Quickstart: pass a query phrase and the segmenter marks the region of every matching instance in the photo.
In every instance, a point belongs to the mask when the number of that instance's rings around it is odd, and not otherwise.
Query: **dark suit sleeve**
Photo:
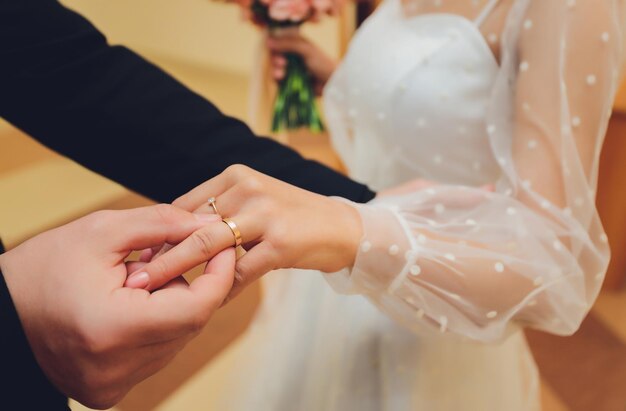
[[[66,397],[61,393],[48,381],[35,359],[23,330],[1,271],[0,272],[0,314],[1,318],[0,345],[0,352],[2,356],[2,366],[0,366],[0,409],[13,410],[69,410]],[[3,251],[0,241],[0,255]]]
[[[0,0],[0,115],[44,144],[89,168],[143,194],[160,201],[169,202],[232,164],[240,163],[290,183],[321,194],[341,196],[359,202],[369,201],[375,195],[369,189],[315,162],[305,160],[292,150],[269,139],[256,137],[244,123],[222,114],[214,105],[188,89],[160,69],[124,47],[108,45],[103,35],[86,19],[51,0]]]

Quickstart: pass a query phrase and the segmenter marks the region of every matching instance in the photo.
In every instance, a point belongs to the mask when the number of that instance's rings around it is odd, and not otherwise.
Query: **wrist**
[[[340,244],[342,268],[352,267],[354,265],[360,241],[363,234],[362,221],[359,213],[354,205],[346,201],[340,201],[337,203],[341,206],[338,208],[342,211],[338,213],[340,223],[337,227],[341,227]]]

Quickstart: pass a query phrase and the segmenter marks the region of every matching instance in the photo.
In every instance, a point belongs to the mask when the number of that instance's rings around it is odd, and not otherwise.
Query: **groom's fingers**
[[[152,293],[141,290],[122,288],[117,290],[121,300],[120,313],[125,314],[120,317],[119,322],[132,331],[133,335],[144,341],[161,342],[196,335],[202,329],[213,313],[220,305],[232,287],[235,259],[234,249],[230,248],[217,253],[207,266],[204,274],[199,276],[188,286],[181,283],[171,283],[166,287]]]
[[[160,204],[152,206],[127,210],[111,211],[102,211],[91,214],[88,218],[88,223],[96,227],[100,236],[110,245],[109,249],[115,250],[125,254],[129,251],[143,249],[168,242],[173,243],[179,242],[204,225],[219,218],[212,216],[195,215],[170,205]]]
[[[228,226],[220,221],[208,225],[194,232],[184,240],[164,254],[154,259],[142,268],[141,272],[133,273],[127,280],[126,285],[135,288],[143,288],[151,291],[156,289],[200,264],[209,261],[221,251],[234,245],[234,235]],[[136,279],[140,277],[145,281],[140,282]]]

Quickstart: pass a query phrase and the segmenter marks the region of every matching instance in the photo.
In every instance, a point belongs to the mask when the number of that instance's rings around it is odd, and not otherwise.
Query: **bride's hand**
[[[235,222],[241,233],[244,247],[248,252],[237,261],[234,290],[231,295],[269,271],[281,268],[317,269],[326,272],[333,272],[353,265],[362,232],[360,216],[354,207],[347,203],[306,191],[255,171],[245,166],[236,165],[176,200],[173,205],[188,210],[205,213],[214,212],[207,202],[208,197],[216,197],[215,204],[221,216]],[[145,288],[153,290],[168,282],[174,276],[210,259],[222,249],[233,246],[234,235],[226,224],[219,222],[197,231],[184,241],[141,268],[149,274],[149,283]]]
[[[314,44],[296,32],[287,31],[279,35],[267,37],[267,45],[271,53],[271,70],[273,78],[277,81],[281,81],[285,76],[287,61],[284,55],[286,53],[295,53],[301,55],[310,73],[314,80],[314,88],[316,95],[321,95],[323,89],[336,67],[336,63]]]

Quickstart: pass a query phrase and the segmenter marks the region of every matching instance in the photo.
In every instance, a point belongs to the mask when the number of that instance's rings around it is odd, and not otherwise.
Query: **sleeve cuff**
[[[413,256],[406,252],[412,249],[410,242],[394,211],[386,206],[372,204],[364,205],[350,203],[356,208],[360,215],[362,223],[363,233],[357,253],[354,266],[326,276],[328,282],[337,292],[345,294],[357,294],[375,295],[389,291],[401,273],[406,272],[407,258]]]

